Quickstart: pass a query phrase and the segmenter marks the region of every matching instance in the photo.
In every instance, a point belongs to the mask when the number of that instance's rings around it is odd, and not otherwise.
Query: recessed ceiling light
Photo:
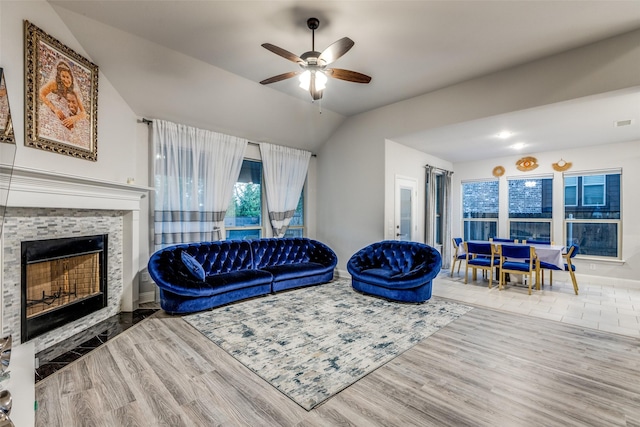
[[[506,130],[500,132],[496,135],[497,137],[503,139],[507,139],[514,135],[512,132]]]
[[[526,143],[522,142],[518,142],[510,146],[512,149],[519,150],[525,147],[526,145]]]

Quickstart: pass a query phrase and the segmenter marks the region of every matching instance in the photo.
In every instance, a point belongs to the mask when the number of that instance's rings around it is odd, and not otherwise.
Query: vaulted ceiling
[[[226,87],[207,92],[202,85],[234,84],[236,97],[243,97],[247,114],[266,116],[261,130],[250,131],[248,137],[275,140],[316,150],[347,117],[494,72],[640,28],[640,2],[578,1],[260,1],[141,1],[49,0],[58,14],[134,111],[138,114],[171,119],[211,128],[216,120],[199,111],[212,96],[235,107]],[[460,146],[487,136],[498,127],[509,126],[534,139],[548,141],[550,149],[557,149],[560,141],[592,140],[601,143],[640,139],[640,89],[553,106],[437,129],[425,129],[425,133],[395,136],[398,141],[422,150],[421,141],[435,137],[444,142],[440,152],[430,154],[452,161],[462,161]],[[313,103],[308,93],[297,87],[297,78],[262,86],[257,82],[274,75],[297,70],[297,65],[260,47],[262,43],[271,43],[298,55],[311,49],[311,32],[306,25],[308,17],[318,17],[321,25],[315,33],[315,47],[320,51],[344,36],[356,42],[353,48],[334,63],[335,67],[358,71],[373,77],[369,85],[330,79],[322,100]],[[179,73],[175,58],[165,61],[151,57],[158,47],[169,49],[189,67],[197,64],[198,72],[182,70],[181,79],[166,74]],[[635,123],[622,135],[610,135],[614,120],[632,119]],[[160,91],[169,85],[185,85],[170,94],[171,102],[161,102],[150,91]],[[228,128],[215,129],[236,133],[241,124],[230,119]],[[278,111],[291,116],[289,128],[281,125]],[[206,67],[210,67],[211,82],[206,83]],[[197,106],[198,113],[188,107]]]

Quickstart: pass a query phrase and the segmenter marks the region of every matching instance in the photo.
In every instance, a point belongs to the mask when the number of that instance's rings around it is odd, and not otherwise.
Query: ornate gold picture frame
[[[15,144],[15,139],[11,117],[11,114],[4,74],[4,69],[0,67],[0,142],[6,143]]]
[[[24,20],[25,44],[25,144],[24,145],[97,162],[97,127],[98,67],[94,64],[29,22]]]

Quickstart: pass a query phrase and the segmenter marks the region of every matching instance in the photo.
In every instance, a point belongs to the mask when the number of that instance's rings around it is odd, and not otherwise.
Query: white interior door
[[[415,241],[417,229],[416,219],[417,205],[417,181],[413,179],[400,177],[396,177],[395,194],[395,239],[405,241]]]

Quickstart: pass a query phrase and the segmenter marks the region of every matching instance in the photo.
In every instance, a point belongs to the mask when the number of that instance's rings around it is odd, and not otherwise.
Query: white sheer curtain
[[[425,224],[426,236],[425,243],[431,246],[436,246],[437,195],[439,190],[437,186],[437,175],[442,175],[442,209],[440,221],[440,225],[442,232],[442,268],[450,268],[452,254],[451,241],[451,178],[452,172],[426,165],[426,193]]]
[[[156,250],[172,244],[221,239],[221,228],[234,185],[237,181],[248,140],[160,120],[154,120],[152,133],[154,164],[155,194],[155,236],[154,241]]]
[[[268,210],[274,236],[283,237],[294,214],[305,182],[311,153],[307,151],[264,143],[259,143],[262,161]]]

